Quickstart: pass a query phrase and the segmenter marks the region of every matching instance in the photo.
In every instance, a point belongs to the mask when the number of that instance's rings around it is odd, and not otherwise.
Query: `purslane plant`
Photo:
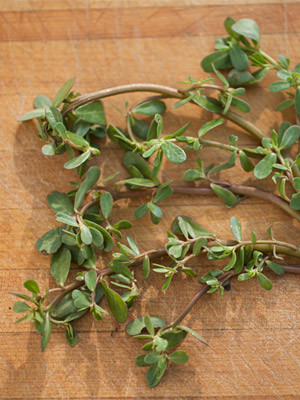
[[[67,193],[53,192],[47,196],[47,201],[60,225],[45,233],[35,244],[40,252],[51,255],[50,271],[58,286],[41,294],[37,281],[29,280],[23,284],[29,293],[11,292],[23,300],[15,303],[14,312],[27,314],[17,321],[32,321],[40,334],[42,350],[48,345],[53,328],[63,328],[69,345],[75,345],[78,339],[71,322],[89,312],[100,322],[109,311],[118,322],[126,322],[128,309],[133,306],[142,283],[137,281],[135,271],[141,267],[143,279],[149,279],[150,272],[164,275],[165,280],[161,290],[166,291],[177,273],[182,273],[190,277],[197,277],[199,268],[195,267],[196,260],[203,256],[217,263],[217,267],[200,277],[201,288],[174,321],[166,324],[161,318],[146,315],[130,322],[126,328],[127,333],[137,339],[147,341],[136,361],[136,365],[148,367],[146,379],[149,386],[156,386],[163,376],[169,362],[183,364],[188,361],[187,352],[175,349],[188,333],[204,343],[198,333],[180,323],[204,294],[217,291],[221,297],[225,289],[230,289],[230,280],[235,277],[241,282],[255,277],[263,288],[270,290],[273,285],[263,271],[270,270],[277,274],[300,272],[297,266],[287,265],[282,256],[300,258],[300,250],[294,244],[277,241],[270,227],[267,239],[257,239],[255,232],[251,232],[246,240],[242,238],[240,221],[234,217],[229,222],[234,239],[224,240],[187,217],[179,216],[174,220],[164,247],[141,252],[133,239],[127,235],[127,244],[120,242],[125,230],[132,228],[132,221],[122,220],[115,222],[114,203],[123,198],[143,198],[144,202],[133,213],[137,220],[149,213],[152,223],[158,224],[163,216],[162,202],[174,195],[217,195],[229,207],[234,207],[247,196],[257,197],[275,204],[300,222],[300,157],[295,146],[300,137],[297,115],[300,110],[299,66],[289,73],[289,60],[282,56],[276,61],[260,49],[260,35],[256,23],[248,18],[236,22],[227,17],[225,27],[229,36],[216,42],[216,51],[203,59],[201,65],[206,72],[214,72],[219,83],[212,78],[197,80],[189,76],[180,89],[150,84],[136,84],[120,86],[85,95],[71,91],[75,79],[67,80],[52,101],[42,94],[34,100],[35,109],[22,116],[21,121],[37,118],[39,137],[46,142],[41,151],[48,157],[67,152],[69,159],[63,167],[76,170],[80,182],[71,182],[74,189]],[[235,112],[249,113],[251,107],[239,97],[245,93],[244,85],[259,82],[268,70],[276,70],[282,82],[274,82],[270,87],[271,92],[293,88],[295,92],[279,109],[295,104],[297,123],[283,122],[278,131],[272,129],[270,136]],[[196,135],[190,132],[189,123],[170,133],[164,125],[162,115],[166,109],[164,98],[172,98],[176,100],[172,108],[176,109],[189,103],[219,115],[200,127]],[[102,180],[99,167],[88,167],[88,161],[94,156],[101,155],[97,140],[106,136],[124,150],[123,164],[131,177],[117,181],[117,173]],[[126,101],[124,111],[125,129],[107,124],[102,98],[130,92],[151,92],[156,94],[142,99],[131,106]],[[258,181],[271,176],[276,187],[273,193],[251,186],[237,185],[230,182],[217,180],[216,174],[235,167],[237,159],[245,172],[251,173]],[[240,147],[236,136],[230,135],[228,144],[203,138],[205,134],[223,125],[227,119],[257,138],[257,148]],[[201,182],[201,186],[174,185],[171,180],[162,180],[160,171],[164,157],[175,164],[185,163],[190,151],[198,152],[197,166],[182,173],[182,181]],[[207,146],[217,148],[229,154],[228,162],[217,165],[204,165],[200,152]],[[101,252],[111,253],[110,261],[104,269],[99,267],[98,258]],[[71,265],[76,267],[76,278],[71,283]],[[152,118],[149,125],[139,118],[139,114]],[[260,69],[250,73],[247,69],[250,63]],[[226,77],[219,70],[233,68]],[[107,306],[100,303],[105,297]]]

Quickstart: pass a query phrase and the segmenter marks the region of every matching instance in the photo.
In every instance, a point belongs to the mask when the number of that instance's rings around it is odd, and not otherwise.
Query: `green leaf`
[[[234,266],[236,262],[237,258],[235,250],[232,251],[232,256],[229,262],[225,268],[224,267],[224,271],[228,271],[232,269]]]
[[[86,193],[87,192],[96,184],[100,176],[100,168],[95,166],[90,168],[87,172],[84,180],[81,184],[75,196],[74,206],[77,211],[78,209],[82,203],[83,200]]]
[[[144,319],[145,326],[148,332],[151,336],[154,336],[155,332],[154,329],[151,319],[149,316],[145,316]]]
[[[150,261],[148,256],[147,255],[144,257],[143,264],[143,278],[146,279],[149,277],[150,271]]]
[[[116,274],[120,274],[123,275],[131,280],[132,279],[134,278],[133,275],[128,267],[121,262],[115,260],[109,264],[110,269],[116,273]],[[130,281],[129,282],[130,284]]]
[[[154,353],[150,353],[146,355],[144,361],[145,359],[145,361],[148,365],[150,364],[154,364],[158,362],[162,357],[162,355],[158,354],[157,354],[153,352]]]
[[[276,111],[280,111],[285,109],[293,105],[295,101],[294,99],[288,99],[286,100],[285,100],[279,104],[279,105],[276,109]]]
[[[18,120],[18,121],[22,122],[36,118],[43,117],[45,117],[45,108],[38,108],[22,115]]]
[[[242,239],[241,223],[237,217],[231,217],[230,221],[230,225],[231,231],[234,237],[237,241],[241,241]]]
[[[58,252],[52,255],[51,260],[50,266],[51,274],[56,280],[56,283],[61,286],[64,285],[69,273],[71,262],[71,253],[69,249],[65,247],[62,247]]]
[[[237,43],[231,43],[230,45],[229,52],[230,58],[233,65],[237,70],[244,70],[248,67],[249,63],[248,57],[246,53],[242,50],[241,49]]]
[[[232,87],[236,87],[248,84],[253,82],[254,76],[248,71],[239,71],[236,69],[232,69],[229,73],[227,77],[229,83]]]
[[[75,134],[71,132],[67,132],[67,137],[71,143],[72,143],[76,146],[80,147],[84,150],[89,147],[89,142],[77,134]]]
[[[41,252],[44,251],[49,254],[55,253],[59,248],[62,244],[61,233],[59,228],[55,228],[49,231],[40,238],[37,240],[36,245],[37,250]]]
[[[279,92],[290,88],[291,86],[292,85],[288,82],[284,81],[277,81],[270,84],[269,89],[272,92]]]
[[[56,149],[55,144],[53,143],[49,144],[47,144],[42,147],[42,153],[47,156],[50,156],[55,155]]]
[[[202,343],[207,344],[203,338],[196,332],[190,328],[185,326],[181,326],[183,325],[177,327],[184,331],[191,334],[192,335],[197,339],[202,342]]]
[[[90,299],[86,298],[88,297],[80,290],[76,289],[72,291],[72,297],[74,301],[74,304],[78,310],[83,310],[89,308],[91,305]]]
[[[294,144],[296,143],[300,136],[300,126],[296,125],[293,125],[289,127],[284,133],[281,140],[280,148],[284,149],[288,149],[289,148]]]
[[[271,270],[275,273],[279,275],[280,275],[284,274],[285,270],[283,266],[279,264],[273,262],[269,260],[266,260],[266,263]]]
[[[68,326],[66,330],[65,331],[65,336],[67,341],[70,346],[75,346],[77,343],[77,335],[73,328],[69,323]]]
[[[147,203],[140,206],[136,209],[135,209],[134,213],[134,217],[137,219],[139,219],[146,215],[149,209],[148,208],[147,204]]]
[[[253,171],[254,176],[258,179],[264,179],[270,175],[273,169],[273,164],[277,162],[276,161],[277,157],[275,153],[269,153],[256,165]]]
[[[150,203],[147,203],[147,206],[148,208],[155,217],[159,219],[162,218],[162,214],[163,216],[161,209],[156,204],[152,203],[148,202]]]
[[[73,205],[70,199],[65,193],[61,193],[56,191],[52,191],[52,193],[47,196],[47,202],[50,207],[54,212],[59,213],[70,215],[74,213],[74,210]]]
[[[221,50],[223,51],[218,51],[210,54],[203,58],[201,62],[201,66],[205,72],[214,72],[213,69],[213,64],[216,69],[227,69],[232,67],[232,64],[229,55],[229,53],[226,49],[225,51]]]
[[[253,230],[251,233],[251,238],[252,244],[255,244],[257,240],[256,234]]]
[[[249,273],[243,273],[238,275],[238,280],[240,281],[244,281],[250,279],[253,275]]]
[[[14,304],[13,309],[13,311],[17,313],[23,313],[29,311],[31,309],[29,305],[23,302],[19,301],[18,301]]]
[[[90,154],[90,150],[87,150],[87,151],[76,157],[71,159],[64,164],[64,167],[67,169],[73,169],[81,165],[82,164],[89,158]]]
[[[241,150],[239,153],[240,162],[242,167],[244,171],[249,172],[253,170],[254,169],[254,165],[253,164],[249,158],[244,151]]]
[[[146,364],[144,360],[146,354],[143,354],[136,357],[136,359],[135,364],[139,367],[141,367],[148,366],[147,362]]]
[[[173,143],[172,142],[164,141],[162,144],[162,149],[165,156],[172,162],[176,164],[178,164],[183,163],[186,159],[186,155],[184,151],[179,147]]]
[[[187,361],[188,363],[189,358],[188,354],[184,351],[182,350],[178,350],[168,355],[168,359],[172,362],[176,364],[177,364],[181,365],[186,363]]]
[[[272,282],[263,274],[259,272],[258,274],[257,272],[257,280],[260,285],[265,289],[267,290],[271,290],[272,288]]]
[[[106,125],[106,119],[103,104],[100,100],[78,107],[75,111],[75,115],[83,120],[91,123],[92,124],[102,125]]]
[[[32,280],[27,280],[23,285],[27,290],[35,294],[39,294],[40,292],[39,286],[38,285],[36,281]]]
[[[215,68],[214,64],[212,64],[212,67],[214,72],[224,85],[226,87],[230,86],[229,85],[228,81],[227,80],[222,73]]]
[[[38,109],[39,108],[46,108],[51,106],[51,101],[47,96],[43,95],[38,95],[34,100],[34,107]]]
[[[93,237],[89,229],[86,225],[82,224],[81,223],[80,228],[81,234],[80,234],[82,242],[86,244],[86,245],[90,245],[92,243],[93,239]]]
[[[76,220],[76,218],[66,214],[62,213],[57,213],[56,216],[56,220],[65,224],[73,227],[77,227],[79,226]]]
[[[165,372],[167,366],[167,362],[165,359],[161,358],[157,363],[151,365],[146,374],[146,380],[149,387],[153,387],[157,385],[159,383],[163,376]]]
[[[199,94],[198,94],[194,96],[192,101],[197,104],[201,107],[210,112],[216,113],[220,114],[223,110],[222,105],[219,101],[213,98],[209,97]]]
[[[127,324],[126,329],[127,334],[134,336],[140,334],[145,327],[146,327],[145,322],[143,317],[134,320]],[[166,325],[165,324],[165,323],[161,318],[157,317],[150,317],[152,324],[154,328],[160,328]]]
[[[133,112],[142,114],[146,115],[150,115],[161,114],[165,112],[166,108],[164,102],[157,100],[151,100],[143,103],[137,106],[133,109]]]
[[[100,282],[105,296],[107,300],[110,309],[115,318],[118,322],[125,322],[127,318],[127,308],[126,304],[120,295],[118,294],[108,287],[105,281],[101,280]]]
[[[243,100],[233,96],[231,103],[231,107],[232,106],[236,108],[240,111],[244,113],[248,113],[250,111],[250,107],[248,103]]]
[[[198,136],[200,137],[207,133],[207,132],[224,123],[226,121],[222,118],[218,118],[210,121],[206,123],[200,128],[198,132]]]
[[[228,208],[230,208],[234,206],[238,203],[238,201],[235,195],[230,191],[220,186],[215,184],[211,184],[210,186],[211,188],[218,197],[223,200]]]
[[[41,350],[44,351],[50,339],[51,333],[51,325],[49,315],[49,313],[46,313],[45,318],[44,330],[43,331],[41,341]]]
[[[168,198],[172,195],[174,191],[170,186],[166,186],[156,192],[155,196],[153,200],[154,203],[157,203],[162,201]]]
[[[138,119],[133,116],[130,116],[130,124],[132,128],[132,130],[135,135],[143,140],[146,140],[148,135],[149,127],[146,123]]]
[[[95,290],[97,281],[97,274],[95,270],[91,270],[86,273],[85,274],[85,283],[89,290],[92,292]]]
[[[148,179],[136,178],[130,178],[125,180],[117,182],[116,185],[124,184],[128,184],[136,186],[147,187],[152,187],[156,186],[156,183]]]
[[[74,84],[75,80],[75,78],[71,78],[61,87],[55,96],[54,101],[53,99],[52,106],[55,107],[59,107],[59,106],[65,99],[68,95],[71,89]]]
[[[228,161],[224,163],[210,169],[209,174],[212,174],[222,170],[224,170],[232,168],[235,164],[236,156],[236,152],[234,151],[231,155]]]
[[[110,216],[113,206],[113,199],[112,195],[108,192],[104,192],[100,197],[100,204],[102,213],[105,219],[106,217],[106,219]]]
[[[176,346],[186,337],[187,333],[187,331],[185,330],[178,330],[180,331],[175,330],[177,331],[172,331],[162,334],[162,338],[168,341],[168,346],[166,349],[166,351],[168,351]]]
[[[180,216],[180,218],[186,222],[191,230],[192,230],[194,238],[195,237],[204,236],[208,236],[213,235],[210,231],[206,230],[203,226],[192,220],[191,218],[183,216]],[[179,217],[176,217],[172,223],[172,231],[173,233],[182,235],[183,233],[178,223],[178,219]]]
[[[297,86],[296,90],[295,101],[295,107],[298,114],[300,114],[300,86]]]
[[[257,24],[254,20],[246,18],[238,21],[234,24],[231,26],[232,30],[239,34],[243,36],[249,37],[257,42],[259,42],[260,38],[259,28],[258,28]]]
[[[135,254],[135,255],[139,255],[140,253],[138,248],[135,242],[132,238],[128,236],[127,239],[128,242],[131,248]]]
[[[290,207],[294,210],[300,210],[300,192],[294,194],[293,193],[292,198],[290,202]]]

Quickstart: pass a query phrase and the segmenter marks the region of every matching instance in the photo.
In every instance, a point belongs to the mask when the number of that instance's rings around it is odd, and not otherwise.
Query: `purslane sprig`
[[[35,109],[23,115],[20,122],[36,118],[39,137],[46,143],[42,148],[43,155],[52,156],[67,153],[69,159],[63,167],[77,171],[81,182],[71,182],[74,188],[67,193],[51,192],[46,199],[60,225],[50,230],[36,241],[38,251],[50,255],[50,272],[58,286],[42,293],[37,282],[32,279],[24,282],[26,293],[10,292],[23,300],[15,303],[13,311],[26,314],[16,322],[29,321],[34,323],[36,331],[41,334],[41,349],[45,350],[54,328],[64,328],[67,342],[72,346],[77,344],[77,336],[71,322],[90,312],[98,322],[110,312],[117,322],[126,322],[129,308],[133,306],[143,282],[154,274],[164,275],[163,291],[167,290],[178,273],[200,281],[200,289],[181,312],[171,323],[165,323],[160,317],[146,315],[130,322],[125,329],[127,333],[137,339],[147,341],[136,361],[137,366],[147,367],[146,380],[149,386],[156,386],[165,374],[169,363],[184,364],[189,358],[187,352],[175,349],[188,334],[205,343],[198,333],[183,325],[182,321],[204,294],[218,292],[220,297],[230,286],[230,280],[245,281],[254,277],[265,290],[272,289],[272,282],[264,272],[269,270],[278,275],[288,272],[299,273],[300,267],[285,264],[283,256],[300,258],[300,249],[293,244],[276,240],[272,229],[268,228],[268,239],[258,239],[255,232],[249,233],[247,238],[243,240],[240,220],[231,217],[230,226],[234,239],[224,240],[186,216],[177,216],[173,222],[164,247],[141,252],[131,236],[123,237],[123,231],[135,227],[130,217],[115,221],[114,203],[123,198],[140,198],[144,201],[132,214],[137,220],[149,213],[152,223],[158,224],[163,216],[163,202],[175,195],[216,195],[229,207],[235,206],[247,196],[261,198],[278,206],[290,216],[300,221],[300,160],[299,147],[300,79],[299,64],[289,71],[290,60],[280,55],[277,61],[261,50],[259,29],[255,21],[246,18],[236,22],[229,16],[224,23],[229,37],[217,39],[215,52],[205,57],[201,63],[204,71],[214,73],[216,78],[195,79],[189,76],[179,89],[153,84],[136,84],[119,86],[84,95],[71,91],[76,80],[72,77],[60,88],[52,101],[42,94],[33,101]],[[270,126],[270,136],[236,112],[250,113],[250,105],[240,97],[245,94],[245,85],[258,83],[273,69],[280,80],[271,84],[270,92],[288,90],[289,98],[279,105],[278,111],[295,104],[296,122],[284,121],[277,131]],[[188,123],[174,132],[170,132],[163,119],[166,106],[163,99],[174,99],[173,110],[190,104],[216,114],[218,116],[200,127],[195,134]],[[100,154],[99,140],[105,136],[125,150],[122,162],[130,177],[117,181],[118,172],[105,179],[101,179],[100,167],[96,166],[88,167],[88,160]],[[118,110],[124,116],[124,129],[107,123],[102,98],[130,92],[149,92],[153,94],[131,105],[127,102]],[[237,161],[245,172],[251,173],[259,181],[271,176],[276,187],[272,193],[253,186],[237,185],[217,178],[217,173],[236,167]],[[221,129],[227,119],[257,139],[257,147],[250,148],[238,146],[238,137],[230,135],[228,144],[206,138],[217,128]],[[188,169],[181,174],[184,181],[197,182],[195,186],[175,185],[171,179],[162,179],[161,168],[164,158],[174,164],[183,164],[187,159],[190,151],[197,152],[197,167]],[[213,147],[230,154],[228,160],[218,165],[205,165],[200,154],[207,147]],[[200,273],[197,262],[201,256],[217,264],[204,275]],[[99,262],[102,252],[110,253],[110,260],[104,268]],[[76,275],[72,282],[71,266],[76,267]],[[226,76],[219,71],[232,69]],[[259,69],[249,71],[249,64]],[[147,116],[149,124],[139,117]],[[136,276],[143,276],[140,283]],[[141,275],[135,272],[141,268]]]

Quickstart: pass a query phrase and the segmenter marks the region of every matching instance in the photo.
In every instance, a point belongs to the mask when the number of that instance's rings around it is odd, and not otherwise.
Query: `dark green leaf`
[[[234,268],[234,272],[237,274],[241,272],[244,266],[245,254],[244,247],[240,247],[242,248],[239,248],[237,254],[237,259]]]
[[[148,256],[145,256],[143,262],[143,278],[146,279],[149,277],[150,271],[150,261]]]
[[[180,364],[181,365],[186,363],[187,361],[188,363],[189,358],[188,354],[184,351],[182,350],[178,350],[168,355],[168,359],[172,362],[176,364]]]
[[[106,119],[103,104],[100,100],[78,107],[75,111],[75,115],[82,119],[83,120],[91,123],[92,124],[102,125],[106,125]]]
[[[233,87],[237,87],[239,86],[248,84],[253,82],[254,76],[248,71],[239,71],[236,69],[232,69],[229,73],[227,77],[229,84]]]
[[[151,336],[154,336],[155,332],[154,329],[151,319],[149,316],[145,316],[144,319],[145,326],[148,332]]]
[[[254,176],[258,179],[263,179],[269,176],[271,173],[273,169],[273,164],[277,162],[276,161],[277,157],[275,153],[269,153],[256,165],[253,171]]]
[[[179,326],[177,327],[184,331],[191,334],[192,335],[197,339],[202,342],[202,343],[207,344],[203,338],[196,332],[188,327],[184,326],[180,325],[182,326]]]
[[[121,274],[130,279],[133,279],[133,276],[129,268],[121,262],[119,261],[114,260],[114,261],[110,263],[109,268],[117,274]],[[130,284],[130,281],[129,282]]]
[[[293,105],[295,101],[294,99],[288,99],[286,100],[285,100],[279,104],[279,105],[276,109],[276,111],[280,111],[285,109]]]
[[[244,171],[249,172],[253,170],[254,168],[254,166],[249,158],[244,151],[241,150],[239,153],[239,154],[241,165]]]
[[[194,234],[194,237],[204,236],[208,236],[213,235],[210,231],[206,230],[203,226],[192,220],[191,218],[183,216],[180,216],[181,219],[188,223],[189,226],[192,230]],[[179,217],[175,218],[172,224],[172,231],[173,233],[182,235],[183,233],[178,223],[178,218]]]
[[[231,26],[232,30],[239,34],[243,36],[249,37],[257,42],[259,42],[260,38],[259,28],[258,28],[257,24],[254,20],[246,18],[238,21],[234,24]]]
[[[170,186],[166,186],[156,192],[155,196],[153,200],[154,203],[160,202],[168,198],[172,195],[174,191]]]
[[[76,210],[77,209],[78,209],[82,203],[82,202],[87,191],[91,189],[97,182],[100,176],[100,168],[95,166],[90,168],[89,169],[86,174],[85,179],[81,184],[75,196],[74,206]]]
[[[41,350],[44,351],[50,339],[51,333],[51,325],[49,315],[49,313],[48,312],[45,316],[45,320],[44,329],[42,334],[41,343]]]
[[[86,244],[86,245],[90,245],[92,243],[93,239],[93,237],[89,229],[86,225],[82,224],[81,223],[80,228],[81,234],[80,234],[82,242]]]
[[[281,148],[284,149],[290,148],[292,145],[296,143],[300,136],[300,126],[296,125],[292,125],[285,131],[282,137],[280,145]]]
[[[242,50],[241,49],[237,43],[231,43],[229,50],[229,54],[230,56],[231,62],[233,65],[237,70],[244,70],[248,67],[249,63],[248,57],[246,53]]]
[[[67,329],[65,331],[65,336],[67,341],[70,346],[75,346],[77,343],[77,335],[76,333],[70,324],[69,324]]]
[[[250,107],[248,103],[243,100],[233,96],[231,103],[231,107],[232,106],[236,108],[240,111],[244,113],[248,113],[250,111]]]
[[[216,69],[227,69],[232,67],[232,64],[227,50],[223,51],[218,51],[210,54],[202,59],[201,64],[202,67],[205,72],[213,72],[213,68],[212,65],[214,65]]]
[[[230,208],[234,206],[238,203],[238,201],[235,195],[230,191],[220,186],[215,184],[211,184],[210,186],[214,192],[219,198],[223,200],[228,208]]]
[[[124,184],[128,184],[136,186],[147,187],[152,187],[156,186],[156,183],[148,179],[134,178],[130,178],[125,180],[117,182],[116,185]]]
[[[75,307],[79,310],[83,310],[89,308],[91,305],[91,301],[87,297],[81,290],[75,289],[72,293],[72,299],[73,297]]]
[[[293,194],[292,197],[290,204],[290,207],[295,210],[300,210],[300,192]]]
[[[50,269],[51,267],[51,275],[56,279],[56,283],[61,286],[62,285],[64,285],[69,273],[71,261],[71,254],[70,250],[65,247],[62,247],[58,252],[52,255],[51,260]]]
[[[136,357],[136,362],[135,362],[137,366],[142,367],[150,365],[146,363],[145,363],[144,359],[146,354],[143,354]]]
[[[148,135],[149,127],[146,123],[138,119],[133,116],[130,116],[130,125],[132,128],[133,133],[138,137],[144,140],[146,140]]]
[[[222,118],[217,118],[219,119],[215,119],[206,123],[200,128],[198,132],[198,136],[200,137],[207,133],[207,132],[224,123],[226,121]]]
[[[62,244],[61,233],[59,228],[55,228],[49,231],[40,238],[37,240],[36,245],[37,250],[41,252],[45,251],[49,254],[55,253],[61,245]]]
[[[141,317],[136,319],[132,321],[126,326],[126,330],[127,334],[132,335],[132,336],[140,334],[145,327],[145,323],[144,318]],[[154,328],[161,328],[161,327],[165,326],[165,323],[161,318],[157,317],[150,317],[151,319],[152,324]]]
[[[108,303],[110,309],[115,318],[118,322],[125,322],[127,318],[127,307],[124,301],[120,295],[108,287],[105,281],[101,280],[103,281],[100,281],[103,291]]]
[[[39,294],[40,292],[39,286],[38,285],[36,281],[32,280],[28,280],[24,283],[24,287],[29,291],[35,294]]]
[[[283,274],[285,271],[284,267],[281,265],[273,262],[269,260],[266,260],[266,263],[271,270],[275,273],[279,275]]]
[[[61,87],[55,96],[54,101],[53,99],[52,106],[55,107],[59,107],[59,106],[65,99],[68,95],[71,89],[74,84],[75,80],[75,78],[71,78]]]
[[[112,195],[108,192],[106,192],[102,194],[100,198],[100,204],[102,213],[105,219],[106,217],[106,219],[110,216],[113,206],[113,199]]]
[[[272,282],[263,274],[259,272],[258,274],[257,272],[257,280],[260,285],[265,289],[267,290],[271,290],[272,288]]]
[[[198,94],[193,97],[193,102],[197,104],[206,110],[211,112],[220,114],[221,113],[223,109],[221,103],[217,100],[213,98]]]
[[[150,115],[161,114],[165,112],[166,108],[164,102],[157,100],[149,100],[151,101],[147,101],[137,106],[133,109],[133,112],[142,114],[146,115]]]
[[[62,213],[70,215],[74,213],[74,210],[73,205],[69,197],[64,193],[60,193],[56,191],[53,191],[52,193],[47,196],[47,202],[51,209],[57,213]]]
[[[149,387],[153,387],[157,385],[159,383],[163,376],[165,372],[167,366],[167,362],[165,359],[161,358],[156,364],[152,364],[148,370],[146,374],[146,380]]]
[[[186,155],[184,151],[179,147],[173,143],[172,142],[164,141],[162,144],[162,149],[165,156],[172,162],[176,164],[178,164],[183,163],[186,159]]]

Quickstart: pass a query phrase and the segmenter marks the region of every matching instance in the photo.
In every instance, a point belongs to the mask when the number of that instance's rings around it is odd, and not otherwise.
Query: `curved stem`
[[[244,118],[237,114],[229,110],[226,114],[222,114],[223,117],[234,123],[242,128],[249,133],[261,140],[265,137],[268,137],[265,133],[249,121],[245,120]]]
[[[96,100],[117,95],[122,94],[133,92],[150,92],[159,93],[168,97],[173,98],[178,98],[180,99],[186,97],[178,92],[177,89],[161,85],[140,83],[142,84],[133,84],[118,86],[111,88],[105,89],[85,95],[79,96],[72,100],[66,108],[62,112],[63,117],[69,112],[80,106]]]

